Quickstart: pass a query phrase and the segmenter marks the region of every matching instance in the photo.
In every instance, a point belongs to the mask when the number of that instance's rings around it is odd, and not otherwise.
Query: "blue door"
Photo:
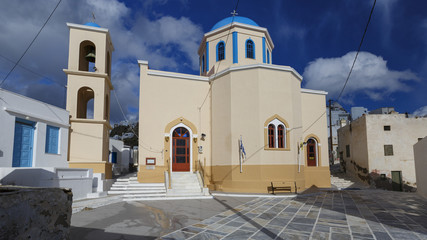
[[[15,124],[14,149],[13,147],[13,160],[12,167],[32,167],[33,144],[34,126],[32,123],[24,120],[22,122],[18,120]]]

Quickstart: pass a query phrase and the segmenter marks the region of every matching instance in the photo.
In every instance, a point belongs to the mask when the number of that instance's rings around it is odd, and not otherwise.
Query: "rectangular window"
[[[346,145],[346,157],[350,157],[350,145]]]
[[[391,130],[391,126],[389,125],[385,125],[384,127],[384,131],[390,131]]]
[[[393,145],[384,145],[384,155],[387,156],[393,156]]]
[[[47,126],[46,131],[46,140],[45,151],[46,153],[59,154],[58,148],[59,148],[59,127]]]

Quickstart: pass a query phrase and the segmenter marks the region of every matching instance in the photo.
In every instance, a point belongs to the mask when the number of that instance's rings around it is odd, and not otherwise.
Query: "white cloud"
[[[197,48],[203,35],[202,27],[194,23],[188,18],[184,17],[177,18],[163,15],[159,18],[151,19],[147,16],[141,15],[142,11],[132,14],[133,9],[128,8],[124,3],[117,0],[74,0],[72,1],[62,1],[50,20],[20,63],[38,74],[31,73],[18,66],[2,87],[15,92],[25,95],[65,108],[63,92],[66,81],[66,74],[61,70],[67,68],[68,58],[68,45],[69,31],[65,22],[83,24],[92,20],[92,12],[95,13],[96,21],[100,26],[109,29],[115,49],[113,56],[112,81],[124,111],[129,119],[138,119],[138,97],[139,81],[137,59],[148,60],[151,68],[178,71],[185,69],[191,69],[197,72],[198,66]],[[16,62],[40,28],[58,1],[36,0],[23,0],[21,1],[5,1],[0,9],[0,21],[4,24],[0,24],[0,54]],[[113,121],[124,120],[113,96],[111,96],[111,117]],[[9,62],[0,57],[0,81],[13,65]],[[55,84],[41,84],[41,75],[51,79]],[[188,4],[187,0],[182,0],[182,4]],[[166,0],[155,5],[167,3]]]
[[[355,94],[365,94],[373,100],[379,100],[394,92],[411,90],[406,81],[415,81],[419,79],[414,73],[409,70],[401,71],[396,71],[392,70],[387,67],[387,61],[381,57],[368,52],[360,52],[347,85],[343,94],[344,100],[351,101]],[[303,74],[306,89],[307,88],[329,91],[329,97],[337,98],[344,85],[354,59],[356,52],[350,52],[341,57],[335,58],[319,58],[309,63],[305,69]]]
[[[414,111],[413,114],[415,116],[423,117],[427,117],[427,106],[422,106],[424,107],[421,107]]]

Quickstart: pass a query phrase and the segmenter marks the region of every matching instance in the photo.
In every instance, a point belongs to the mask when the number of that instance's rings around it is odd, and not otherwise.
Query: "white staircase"
[[[131,177],[129,178],[117,179],[108,192],[109,195],[122,195],[123,200],[127,201],[148,200],[155,200],[160,198],[164,198],[166,195],[166,189],[164,183],[140,183],[137,181],[137,177]]]
[[[206,196],[210,196],[208,190],[202,186],[201,181],[199,178],[198,173],[186,172],[173,172],[171,175],[172,189],[168,189],[167,196],[170,197],[183,197]]]

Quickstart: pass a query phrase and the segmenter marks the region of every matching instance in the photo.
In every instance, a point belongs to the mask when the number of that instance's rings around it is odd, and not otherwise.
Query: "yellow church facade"
[[[211,190],[230,192],[242,192],[265,193],[272,182],[283,182],[299,192],[314,185],[318,187],[330,187],[330,177],[327,146],[326,92],[301,88],[302,76],[291,67],[272,64],[273,42],[267,30],[248,18],[235,16],[224,19],[216,24],[202,39],[198,52],[200,63],[200,75],[191,75],[150,69],[148,61],[138,60],[140,71],[139,142],[139,165],[138,178],[139,182],[157,182],[174,181],[170,178],[174,172],[198,172],[204,183]]]

